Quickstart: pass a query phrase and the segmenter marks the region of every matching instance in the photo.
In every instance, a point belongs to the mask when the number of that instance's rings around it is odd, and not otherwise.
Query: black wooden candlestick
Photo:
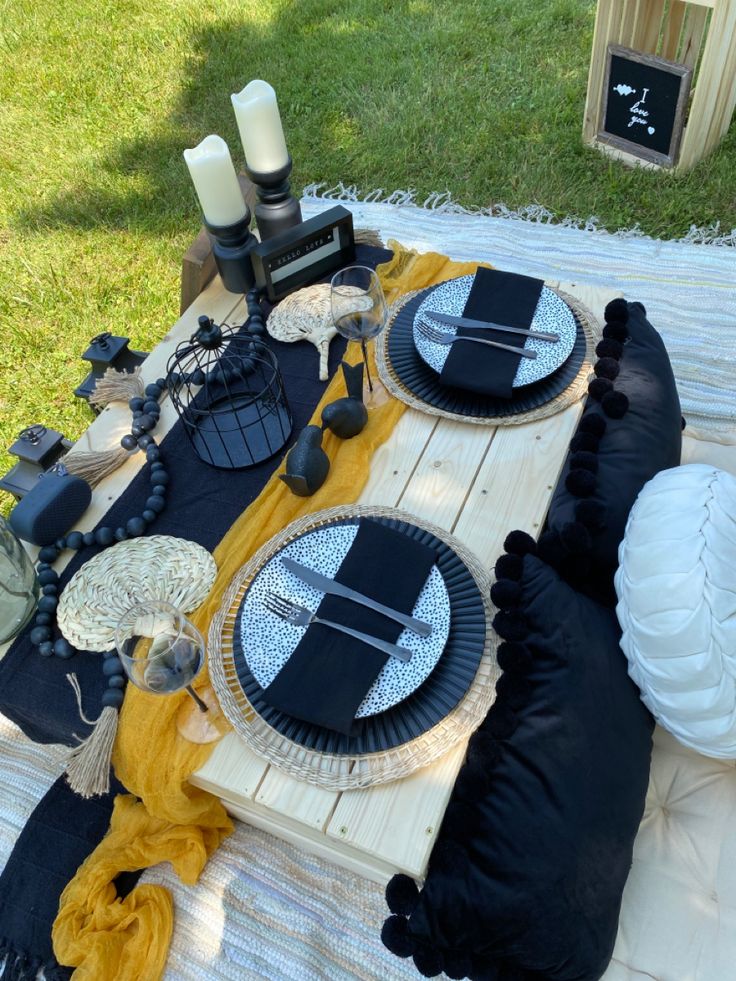
[[[255,218],[262,242],[302,222],[302,216],[299,203],[291,194],[288,178],[292,168],[292,161],[290,155],[285,165],[277,170],[269,173],[261,173],[253,171],[246,165],[245,170],[247,175],[256,187],[256,191],[259,201],[255,208]]]
[[[245,215],[240,221],[226,226],[216,226],[209,223],[205,217],[204,224],[211,238],[213,255],[224,286],[230,292],[243,294],[254,286],[254,275],[250,252],[258,243],[257,239],[250,231],[251,211],[246,207]]]

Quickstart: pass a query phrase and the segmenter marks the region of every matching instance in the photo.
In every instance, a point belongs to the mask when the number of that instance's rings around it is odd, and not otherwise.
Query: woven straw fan
[[[134,605],[154,599],[166,601],[185,613],[196,609],[208,595],[216,576],[216,565],[210,553],[200,546],[190,541],[170,536],[159,535],[124,541],[94,556],[75,573],[61,594],[57,612],[57,623],[64,637],[79,650],[108,651],[113,650],[115,629],[122,616]]]
[[[297,291],[283,299],[269,315],[266,326],[269,334],[277,340],[288,343],[304,340],[310,341],[319,351],[319,379],[325,381],[328,377],[328,354],[330,341],[338,334],[332,319],[330,300],[330,284],[316,284]]]

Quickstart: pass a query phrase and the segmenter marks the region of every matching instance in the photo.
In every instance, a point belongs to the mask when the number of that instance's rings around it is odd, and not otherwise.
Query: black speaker
[[[80,477],[66,473],[58,473],[51,471],[40,476],[35,485],[19,502],[11,512],[8,520],[15,533],[25,541],[41,546],[52,544],[77,522],[89,505],[92,494],[91,486]]]

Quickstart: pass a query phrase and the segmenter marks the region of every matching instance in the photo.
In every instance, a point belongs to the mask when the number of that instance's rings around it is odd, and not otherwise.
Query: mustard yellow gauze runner
[[[53,948],[60,964],[76,967],[74,981],[154,981],[162,975],[173,928],[172,900],[166,888],[139,884],[125,899],[118,899],[113,879],[119,874],[170,861],[183,882],[195,884],[207,860],[233,826],[218,798],[189,784],[188,777],[205,763],[214,745],[194,745],[178,736],[175,719],[186,693],[161,699],[129,685],[121,711],[113,759],[116,775],[131,793],[116,798],[109,832],[64,890],[53,930]],[[355,502],[366,483],[373,453],[388,437],[407,407],[391,399],[370,411],[368,425],[358,437],[343,441],[326,432],[323,445],[332,463],[328,477],[321,489],[310,498],[295,497],[275,473],[258,497],[236,521],[214,552],[219,574],[207,600],[191,618],[204,635],[235,573],[263,544],[296,518],[331,506]],[[395,257],[377,270],[390,303],[402,294],[476,271],[476,263],[456,263],[436,253],[419,255],[391,242]],[[319,423],[322,406],[346,394],[341,373],[334,376],[312,418]],[[205,671],[196,686],[203,687],[209,682]]]

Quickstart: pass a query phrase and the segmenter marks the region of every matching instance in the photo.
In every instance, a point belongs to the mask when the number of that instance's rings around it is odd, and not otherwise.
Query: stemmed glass
[[[192,699],[184,704],[177,718],[177,727],[181,735],[193,743],[208,743],[219,737],[220,733],[213,723],[220,717],[219,706],[211,689],[205,691],[202,698],[191,686],[205,664],[205,643],[203,637],[190,621],[174,606],[164,601],[152,600],[137,604],[125,613],[116,627],[115,643],[119,658],[130,680],[143,691],[164,696],[184,689]]]
[[[353,265],[340,270],[332,279],[330,295],[332,318],[338,333],[349,341],[359,341],[361,346],[370,395],[365,400],[367,404],[372,404],[374,389],[369,367],[366,347],[367,341],[377,336],[385,327],[388,315],[387,304],[380,281],[375,271],[368,266]]]

